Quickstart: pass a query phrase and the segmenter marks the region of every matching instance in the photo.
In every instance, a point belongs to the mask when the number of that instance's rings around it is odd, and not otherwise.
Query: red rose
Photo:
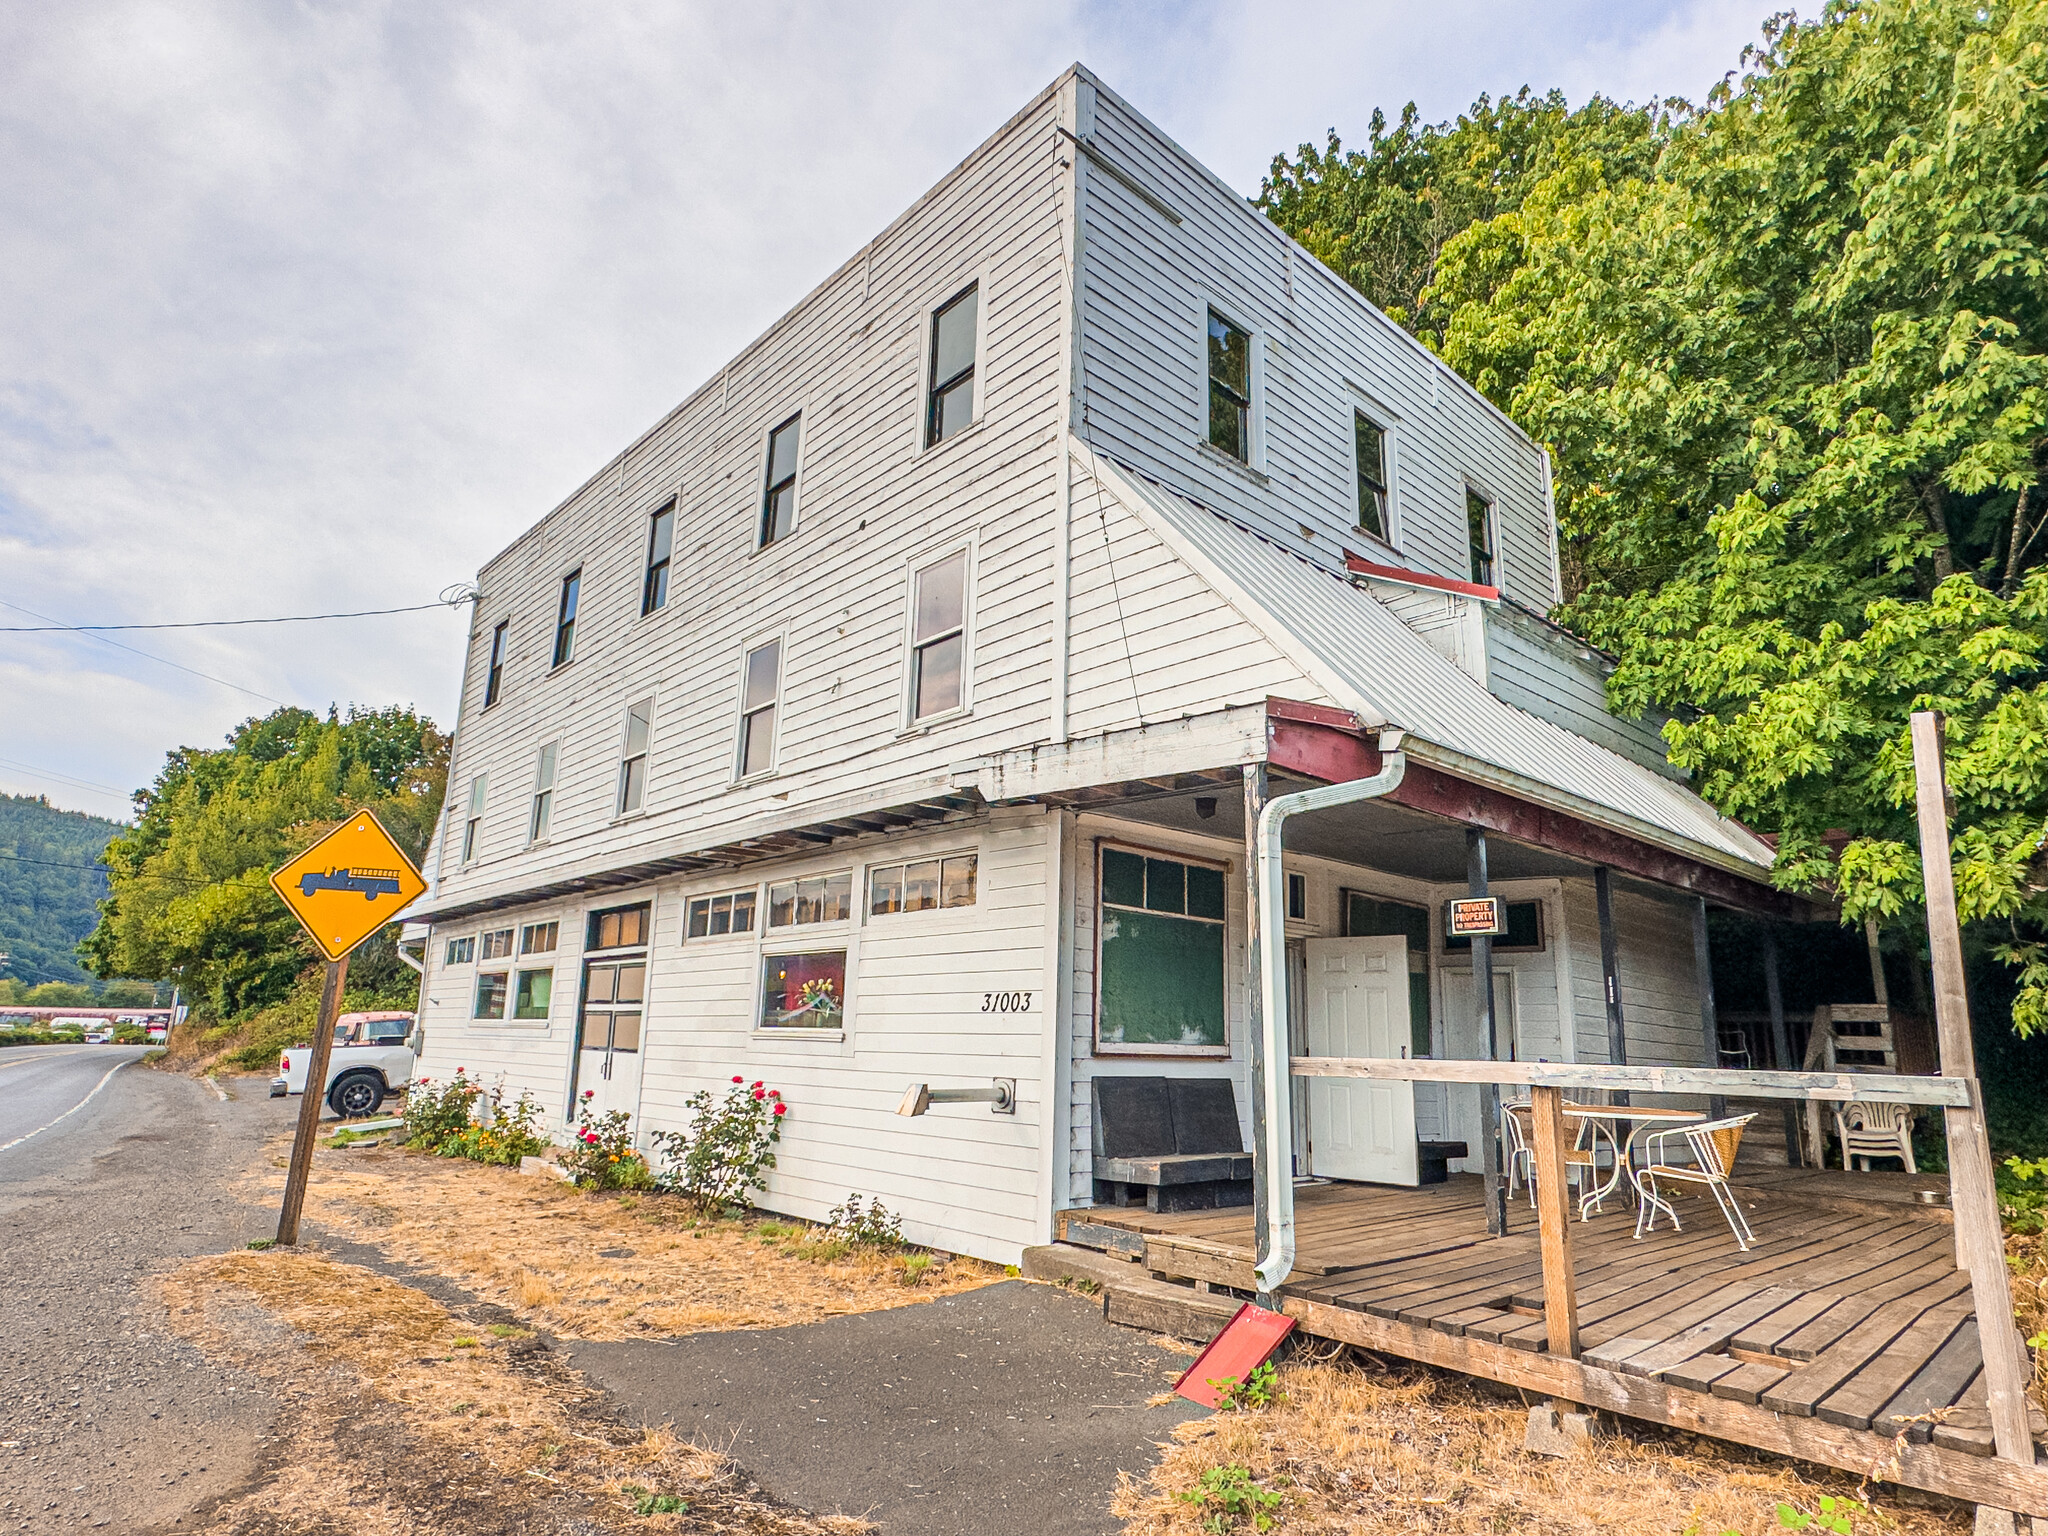
[[[735,1075],[732,1079],[733,1084],[739,1084],[743,1082],[743,1077],[740,1075]]]
[[[782,1103],[775,1103],[773,1111],[774,1115],[779,1117],[787,1113],[787,1105]]]
[[[757,1101],[765,1100],[766,1096],[762,1090],[757,1087],[752,1091],[752,1098]]]
[[[755,1089],[760,1089],[764,1086],[762,1080],[756,1080],[751,1086]]]

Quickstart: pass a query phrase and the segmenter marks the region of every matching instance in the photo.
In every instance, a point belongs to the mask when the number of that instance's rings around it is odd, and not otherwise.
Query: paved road
[[[983,1536],[1002,1530],[1053,1536],[1116,1531],[1107,1507],[1121,1470],[1141,1476],[1176,1423],[1205,1412],[1184,1401],[1149,1409],[1145,1399],[1166,1389],[1187,1358],[1155,1348],[1147,1335],[1104,1323],[1098,1302],[1047,1286],[1013,1281],[919,1305],[776,1330],[697,1335],[674,1341],[564,1344],[569,1360],[650,1422],[671,1421],[681,1434],[730,1451],[765,1487],[808,1508],[866,1516],[892,1535]]]
[[[266,1102],[221,1104],[202,1083],[135,1065],[143,1047],[32,1047],[0,1049],[0,1533],[128,1532],[163,1526],[250,1476],[274,1415],[259,1379],[217,1366],[161,1328],[141,1282],[187,1256],[221,1251],[266,1234],[270,1213],[239,1205],[229,1189],[271,1126]]]

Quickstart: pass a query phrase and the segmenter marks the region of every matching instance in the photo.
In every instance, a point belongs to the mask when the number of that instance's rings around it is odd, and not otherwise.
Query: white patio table
[[[1695,1111],[1631,1105],[1565,1103],[1561,1108],[1564,1115],[1580,1121],[1590,1120],[1607,1122],[1611,1144],[1618,1148],[1613,1170],[1603,1184],[1590,1177],[1580,1195],[1580,1213],[1583,1220],[1589,1209],[1598,1209],[1605,1197],[1615,1192],[1625,1170],[1637,1199],[1646,1197],[1634,1170],[1633,1153],[1638,1138],[1651,1126],[1704,1120],[1705,1116]],[[1620,1122],[1629,1122],[1626,1137],[1619,1134]]]

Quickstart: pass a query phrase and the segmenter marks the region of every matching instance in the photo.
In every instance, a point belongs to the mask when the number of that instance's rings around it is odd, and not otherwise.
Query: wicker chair
[[[1757,1117],[1753,1114],[1654,1131],[1644,1138],[1646,1165],[1636,1178],[1640,1196],[1636,1238],[1654,1229],[1658,1210],[1670,1216],[1674,1230],[1681,1229],[1675,1208],[1657,1192],[1659,1180],[1703,1185],[1713,1194],[1741,1249],[1746,1251],[1755,1238],[1728,1183],[1745,1127]],[[1681,1141],[1692,1157],[1692,1165],[1671,1162],[1674,1142]]]
[[[1834,1118],[1841,1145],[1844,1170],[1855,1170],[1855,1159],[1860,1158],[1867,1172],[1872,1158],[1896,1158],[1903,1161],[1906,1173],[1917,1173],[1912,1143],[1915,1110],[1906,1104],[1851,1101],[1834,1111]]]

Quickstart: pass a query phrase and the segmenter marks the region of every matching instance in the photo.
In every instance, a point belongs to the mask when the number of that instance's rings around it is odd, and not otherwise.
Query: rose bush
[[[689,1131],[658,1131],[651,1137],[661,1157],[660,1186],[691,1201],[709,1215],[744,1209],[753,1191],[765,1188],[765,1172],[776,1165],[774,1152],[788,1108],[779,1091],[735,1075],[722,1098],[715,1100],[707,1089],[687,1100],[693,1117]]]

